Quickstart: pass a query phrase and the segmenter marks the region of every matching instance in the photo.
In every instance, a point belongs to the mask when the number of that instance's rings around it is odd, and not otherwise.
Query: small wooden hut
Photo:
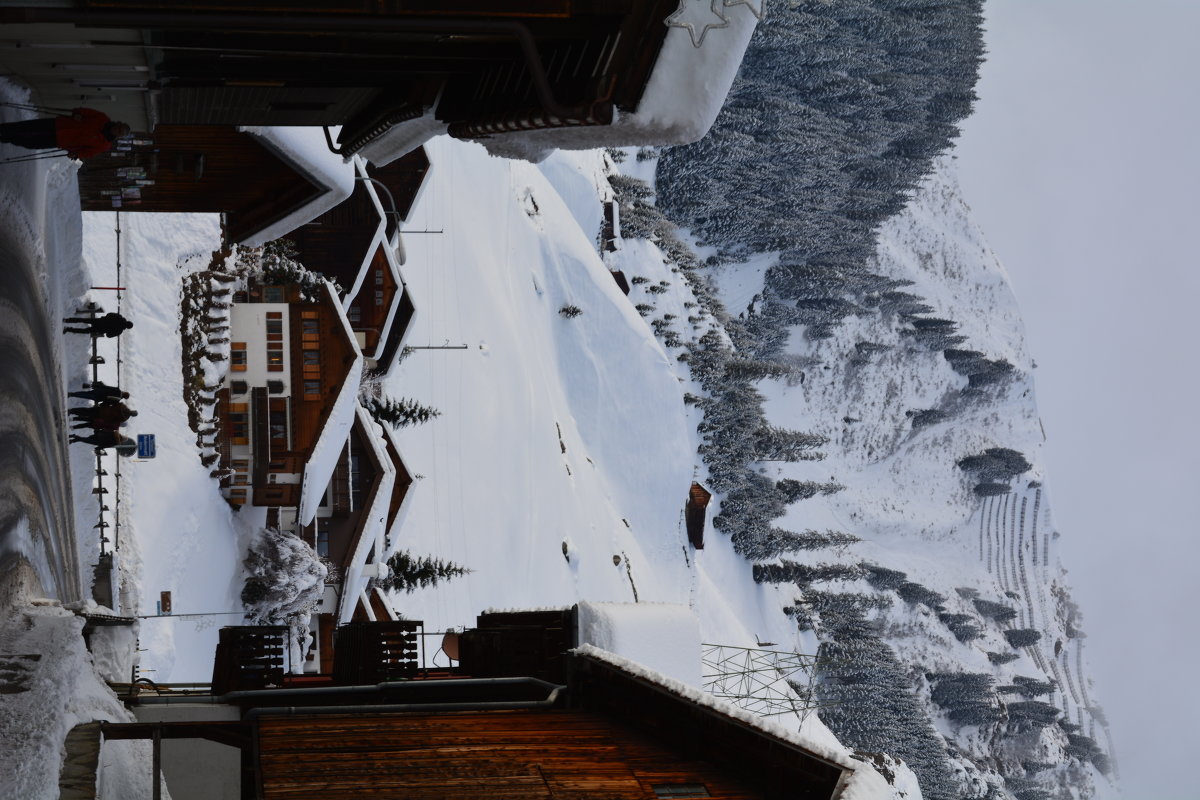
[[[701,484],[693,482],[690,488],[687,501],[685,505],[685,523],[689,541],[695,549],[704,549],[704,542],[705,522],[708,505],[711,499],[711,494]]]

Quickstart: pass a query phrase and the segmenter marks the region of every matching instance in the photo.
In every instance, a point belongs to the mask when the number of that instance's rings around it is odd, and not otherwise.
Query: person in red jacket
[[[0,141],[35,150],[48,149],[63,149],[71,158],[87,159],[110,150],[116,141],[130,134],[130,127],[125,123],[114,121],[102,112],[87,108],[75,108],[69,115],[20,121],[0,124]]]

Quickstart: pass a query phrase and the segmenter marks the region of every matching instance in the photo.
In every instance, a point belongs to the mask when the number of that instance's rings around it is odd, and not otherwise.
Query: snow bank
[[[19,567],[5,576],[0,595],[14,590],[16,604],[11,614],[0,622],[0,723],[0,796],[25,800],[52,800],[58,797],[59,773],[65,752],[64,739],[74,725],[99,720],[130,722],[134,721],[94,668],[81,633],[85,621],[57,605],[28,596],[31,572]],[[150,750],[148,742],[104,746],[100,759],[102,798],[128,798],[134,800],[150,797]],[[25,586],[12,587],[11,582],[25,582]]]
[[[695,688],[702,686],[701,667],[701,645],[698,620],[695,613],[685,605],[662,603],[603,603],[583,601],[578,604],[578,644],[593,646],[640,664],[653,671]]]
[[[336,206],[351,195],[354,187],[355,169],[353,165],[329,150],[322,130],[318,128],[242,126],[238,130],[257,137],[270,149],[291,164],[321,190],[317,197],[241,243],[248,247],[255,247],[283,236]]]

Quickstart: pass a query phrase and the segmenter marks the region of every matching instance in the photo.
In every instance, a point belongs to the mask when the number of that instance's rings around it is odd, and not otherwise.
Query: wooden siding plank
[[[652,786],[657,783],[705,783],[713,797],[728,800],[761,800],[761,796],[720,774],[709,764],[679,755],[643,734],[588,711],[555,709],[435,714],[323,715],[260,719],[258,746],[266,799],[393,797],[457,800],[501,798],[646,800],[654,798]]]

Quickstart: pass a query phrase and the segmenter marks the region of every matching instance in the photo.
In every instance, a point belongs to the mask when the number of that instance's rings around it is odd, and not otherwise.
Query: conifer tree
[[[416,589],[435,586],[441,581],[448,580],[470,573],[472,570],[447,561],[443,561],[429,556],[415,556],[407,551],[399,551],[391,556],[387,562],[392,574],[387,580],[381,582],[383,588],[410,593]]]
[[[790,504],[799,500],[810,499],[818,494],[831,495],[840,491],[846,487],[835,482],[798,481],[793,479],[784,479],[777,482],[777,487],[783,494],[786,503]]]
[[[440,415],[440,411],[428,406],[424,406],[415,400],[407,398],[396,399],[384,395],[377,397],[371,397],[363,400],[364,407],[376,421],[388,424],[395,428],[399,428],[424,423]]]
[[[1042,634],[1037,629],[1012,629],[1004,631],[1005,638],[1008,640],[1009,644],[1015,648],[1031,646],[1040,640]]]

